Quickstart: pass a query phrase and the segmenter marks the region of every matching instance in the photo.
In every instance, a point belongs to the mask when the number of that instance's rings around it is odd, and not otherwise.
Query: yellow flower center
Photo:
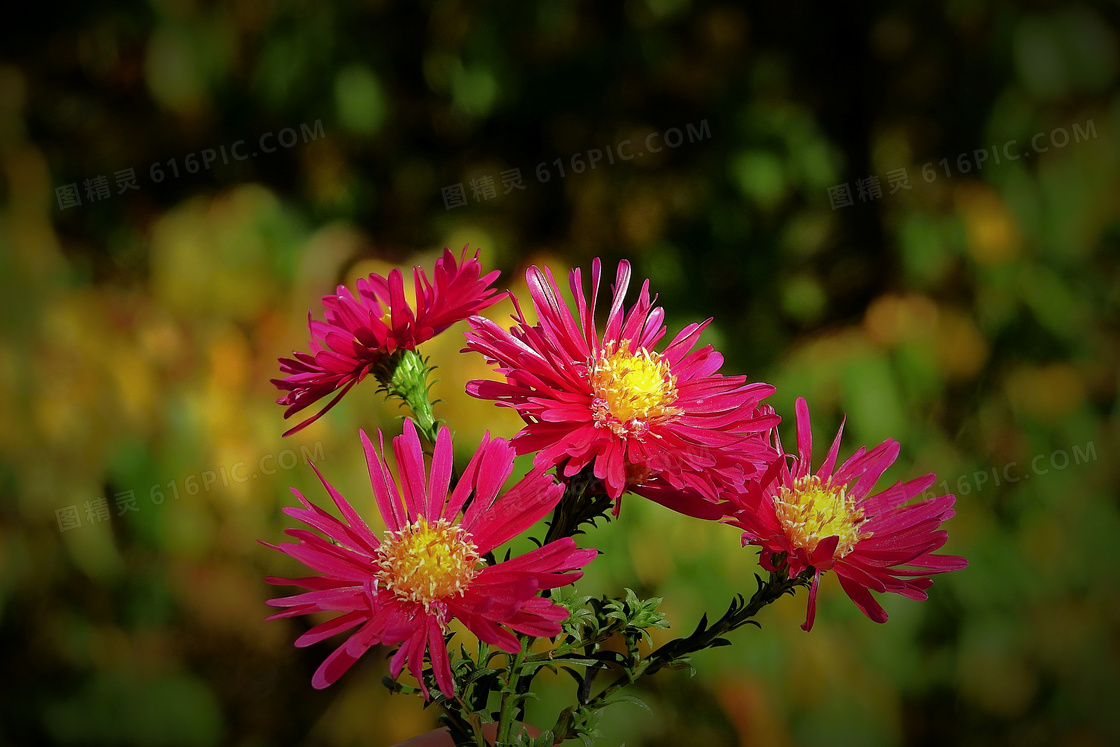
[[[851,552],[859,541],[871,536],[870,532],[860,534],[859,529],[865,523],[863,510],[857,508],[854,500],[846,494],[845,487],[832,486],[831,481],[823,482],[817,476],[805,476],[794,481],[792,489],[783,486],[774,504],[776,515],[793,545],[811,554],[822,540],[832,536],[840,537],[834,556],[838,560]]]
[[[398,532],[387,532],[378,551],[376,577],[401,600],[421,604],[428,613],[433,603],[457,595],[463,595],[480,570],[479,565],[483,563],[476,547],[460,527],[442,519],[432,524],[422,517]]]
[[[680,414],[681,410],[672,406],[677,398],[676,379],[660,354],[643,349],[632,355],[625,343],[616,351],[605,350],[590,367],[590,382],[593,395],[593,417],[598,425],[608,427],[619,437],[643,436],[652,424]]]

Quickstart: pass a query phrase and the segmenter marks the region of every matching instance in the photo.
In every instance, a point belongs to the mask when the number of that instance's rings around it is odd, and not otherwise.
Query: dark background
[[[606,713],[603,745],[1112,745],[1120,738],[1113,711],[1120,688],[1117,467],[1120,173],[1117,8],[1100,3],[778,4],[755,9],[731,3],[643,0],[618,3],[174,2],[50,4],[8,12],[0,32],[0,596],[0,744],[149,745],[386,745],[429,727],[436,714],[381,688],[385,651],[376,650],[328,692],[312,691],[310,676],[330,645],[294,650],[301,623],[265,622],[266,575],[292,570],[255,539],[279,540],[291,484],[320,499],[307,456],[369,516],[372,511],[355,429],[399,430],[398,411],[360,387],[331,415],[287,442],[273,387],[277,357],[306,347],[305,314],[340,281],[432,261],[441,248],[482,247],[482,261],[516,292],[527,264],[546,261],[558,276],[601,256],[609,271],[625,256],[660,295],[671,328],[714,316],[707,340],[726,354],[725,371],[778,384],[774,404],[788,419],[796,396],[808,397],[821,442],[848,416],[846,449],[894,437],[904,445],[890,481],[934,470],[959,499],[947,551],[968,556],[969,569],[937,580],[928,602],[885,599],[891,622],[875,626],[827,579],[815,630],[803,634],[804,594],[765,610],[762,630],[739,630],[734,647],[697,656],[698,676],[666,672],[642,688],[654,714],[623,704]],[[704,526],[632,499],[621,519],[588,540],[604,552],[581,589],[665,595],[674,635],[753,587],[754,557],[726,527]],[[511,436],[517,421],[462,394],[462,382],[489,373],[477,356],[459,356],[460,327],[424,348],[441,367],[443,406],[464,458],[485,429]],[[547,726],[569,691],[555,679],[528,716]],[[519,168],[524,189],[505,192],[501,172]],[[448,209],[444,190],[461,184],[467,204]],[[118,174],[131,168],[136,189],[122,189]]]

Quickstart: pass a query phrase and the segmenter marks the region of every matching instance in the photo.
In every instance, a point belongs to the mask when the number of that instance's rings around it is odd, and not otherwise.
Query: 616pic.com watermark
[[[629,139],[574,154],[566,158],[558,157],[550,161],[541,161],[533,172],[538,182],[542,184],[551,181],[554,175],[561,180],[571,173],[578,174],[604,166],[613,165],[618,161],[631,161],[642,158],[647,153],[659,153],[667,147],[672,150],[686,143],[686,139],[688,144],[712,138],[708,120],[704,119],[697,124],[688,123],[683,130],[678,127],[667,128],[664,132],[654,131],[636,143]],[[497,187],[493,175],[487,174],[467,181],[475,202],[490,201],[498,196]],[[463,182],[441,188],[445,211],[465,206],[469,203]],[[515,190],[522,191],[526,189],[520,167],[501,171],[499,175],[503,196]]]
[[[1078,143],[1098,138],[1094,120],[1088,119],[1084,126],[1075,123],[1071,126],[1072,132],[1061,126],[1048,132],[1038,132],[1029,140],[1030,149],[1021,146],[1017,140],[1009,140],[1000,146],[994,145],[959,154],[953,160],[948,157],[925,163],[921,170],[922,179],[929,184],[941,177],[948,178],[982,170],[985,165],[998,165],[1005,161],[1017,161],[1021,158],[1028,158],[1034,153],[1044,153],[1052,149],[1063,149],[1071,143]],[[856,194],[861,202],[868,202],[883,197],[883,189],[880,179],[876,174],[855,180]],[[827,188],[830,204],[833,210],[855,204],[850,182]],[[899,191],[913,189],[906,168],[899,168],[885,173],[890,196]]]
[[[220,479],[222,487],[228,487],[231,483],[245,483],[258,478],[262,474],[268,476],[276,474],[280,470],[291,470],[301,463],[312,462],[318,463],[326,459],[322,442],[317,440],[312,446],[301,445],[298,451],[290,449],[264,455],[256,461],[256,471],[250,472],[251,464],[240,460],[229,467],[205,470],[181,479],[153,485],[146,491],[147,503],[140,502],[144,492],[139,495],[135,489],[115,493],[114,502],[117,518],[139,511],[143,505],[161,505],[169,498],[178,501],[182,495],[194,496],[217,487]],[[107,497],[98,496],[79,505],[75,504],[55,510],[60,533],[82,527],[84,514],[86,525],[110,521],[110,506]]]
[[[254,149],[243,139],[233,142],[228,148],[223,144],[213,148],[202,149],[198,154],[191,152],[181,159],[173,158],[152,163],[147,170],[147,175],[153,183],[160,183],[167,179],[180,178],[184,173],[195,174],[216,164],[220,154],[222,165],[228,165],[230,161],[245,161],[262,153],[269,154],[281,149],[289,149],[299,144],[326,138],[321,120],[316,120],[312,125],[300,124],[298,135],[294,128],[286,127],[275,133],[267,132],[258,138]],[[76,182],[58,187],[55,191],[59,209],[64,210],[82,205],[83,193],[87,202],[97,202],[111,198],[113,194],[108,178],[102,174]],[[131,167],[113,172],[117,196],[140,188],[135,168]]]
[[[1047,453],[1037,454],[1028,461],[1021,464],[1015,460],[1001,467],[995,467],[961,475],[955,480],[941,480],[924,493],[922,497],[931,497],[952,493],[959,497],[969,495],[974,492],[979,492],[989,485],[996,487],[1031,479],[1035,476],[1042,476],[1096,460],[1097,456],[1095,442],[1091,441],[1082,446],[1073,446],[1070,450],[1060,449]]]

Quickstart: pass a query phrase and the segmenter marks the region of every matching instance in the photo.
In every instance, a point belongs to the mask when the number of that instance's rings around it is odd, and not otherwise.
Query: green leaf
[[[632,695],[624,694],[622,695],[615,696],[604,702],[604,705],[608,705],[616,703],[631,703],[640,707],[648,712],[653,713],[651,708],[644,700]]]
[[[462,680],[464,684],[469,685],[485,677],[492,676],[498,673],[500,670],[488,668],[479,668],[474,670]]]
[[[569,657],[565,656],[552,659],[545,659],[537,661],[525,662],[521,665],[522,668],[531,670],[543,666],[547,666],[555,671],[555,666],[562,665],[585,666],[598,666],[599,660],[595,658],[577,657]]]

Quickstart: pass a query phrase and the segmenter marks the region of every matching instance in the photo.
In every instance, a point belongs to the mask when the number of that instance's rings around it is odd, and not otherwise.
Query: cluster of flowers
[[[273,546],[314,570],[309,578],[269,578],[270,583],[302,587],[303,593],[271,600],[282,618],[324,612],[341,613],[300,636],[295,645],[306,646],[356,628],[314,673],[314,687],[329,687],[373,645],[399,646],[390,663],[394,678],[407,667],[428,697],[422,676],[426,653],[439,690],[450,697],[455,688],[444,636],[452,619],[458,619],[484,643],[514,654],[522,649],[516,634],[554,638],[570,612],[541,592],[575,582],[597,551],[578,548],[571,535],[550,539],[529,553],[497,562],[491,551],[532,526],[561,503],[572,480],[593,480],[618,514],[624,494],[632,493],[699,520],[723,522],[742,531],[742,544],[758,546],[763,568],[810,584],[805,630],[812,628],[821,575],[832,570],[850,599],[872,620],[883,623],[888,616],[870,592],[924,599],[933,574],[964,568],[965,559],[937,553],[948,537],[941,524],[953,516],[954,495],[913,501],[936,481],[933,473],[873,494],[874,486],[899,455],[899,443],[889,439],[838,464],[839,432],[819,467],[813,468],[809,411],[803,398],[796,403],[796,449],[787,453],[778,435],[779,418],[765,401],[774,387],[719,373],[724,358],[710,346],[696,347],[707,322],[688,325],[665,345],[664,314],[645,281],[629,309],[624,302],[632,278],[628,262],[619,263],[602,332],[595,323],[602,267],[592,263],[589,300],[579,268],[569,273],[574,315],[548,268],[531,267],[526,274],[536,322],[530,324],[515,297],[511,329],[477,314],[507,295],[491,289],[498,273],[483,276],[478,258],[446,252],[434,265],[433,283],[419,267],[414,273],[415,309],[407,303],[400,272],[359,280],[357,297],[344,287],[323,299],[325,321],[310,321],[311,351],[280,360],[285,378],[276,380],[288,417],[337,391],[327,407],[288,433],[316,420],[369,373],[389,382],[393,361],[461,319],[469,322],[464,352],[480,353],[501,379],[471,381],[466,393],[516,410],[526,424],[511,442],[486,436],[457,481],[453,481],[452,437],[446,428],[430,429],[431,466],[426,466],[421,434],[410,419],[392,443],[399,480],[387,468],[384,438],[361,437],[376,503],[387,529],[379,538],[330,483],[320,476],[343,521],[294,492],[303,506],[285,511],[312,529],[287,529],[294,542]],[[518,454],[535,454],[531,473],[502,493]]]

